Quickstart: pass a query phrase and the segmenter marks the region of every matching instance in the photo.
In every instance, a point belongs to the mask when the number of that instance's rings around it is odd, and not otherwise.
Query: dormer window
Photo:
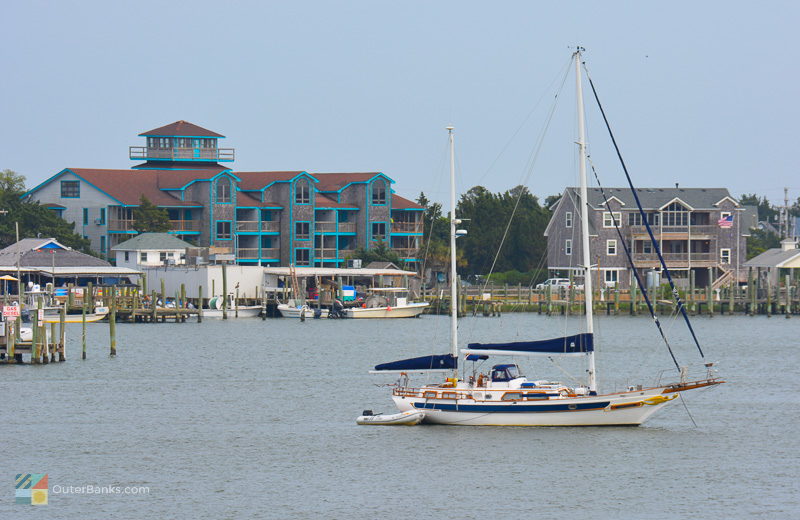
[[[308,180],[300,180],[295,185],[295,204],[310,204],[310,199],[309,184]]]
[[[216,188],[216,203],[231,203],[231,183],[230,179],[226,178],[221,178],[217,181]]]
[[[386,205],[386,183],[382,180],[376,180],[372,185],[372,205]]]

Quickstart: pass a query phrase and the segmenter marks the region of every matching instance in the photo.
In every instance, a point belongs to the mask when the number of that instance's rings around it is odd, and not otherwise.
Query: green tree
[[[747,239],[747,258],[748,260],[764,252],[769,249],[780,247],[780,238],[774,233],[760,229],[753,229]]]
[[[401,260],[396,251],[392,250],[384,241],[379,241],[376,246],[368,249],[361,247],[355,250],[354,257],[362,260],[365,266],[366,265],[372,262],[391,262],[402,268],[405,263]]]
[[[74,232],[74,224],[65,221],[52,210],[34,201],[23,200],[22,197],[25,192],[25,177],[11,170],[5,169],[0,174],[0,209],[8,213],[0,214],[0,247],[6,247],[16,242],[16,232],[15,223],[19,223],[19,232],[20,238],[40,237],[54,238],[63,245],[92,255],[89,241]]]
[[[758,210],[758,220],[772,223],[776,223],[776,217],[779,213],[769,202],[766,197],[760,197],[755,194],[744,194],[740,197],[739,201],[742,205],[757,206]]]
[[[169,231],[171,226],[168,213],[165,209],[161,209],[156,206],[145,196],[141,194],[139,206],[133,211],[134,224],[135,228],[139,233],[154,232],[163,233]]]

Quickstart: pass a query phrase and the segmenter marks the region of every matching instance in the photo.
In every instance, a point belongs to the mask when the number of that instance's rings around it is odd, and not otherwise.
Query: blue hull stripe
[[[529,405],[458,405],[446,403],[434,403],[427,402],[423,403],[413,403],[414,407],[419,409],[482,413],[498,412],[509,413],[531,413],[570,411],[581,411],[603,409],[611,403],[609,402],[602,402],[584,403],[574,404],[575,408],[570,408],[571,405],[567,404]]]

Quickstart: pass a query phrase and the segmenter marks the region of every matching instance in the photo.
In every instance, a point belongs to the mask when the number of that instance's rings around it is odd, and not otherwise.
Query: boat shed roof
[[[408,271],[397,269],[381,269],[359,268],[329,268],[307,267],[295,267],[294,274],[298,277],[327,276],[350,276],[357,277],[361,276],[365,277],[382,275],[387,276],[412,276],[418,274],[414,271]],[[263,267],[264,274],[269,274],[283,276],[288,276],[292,275],[292,268],[288,267]]]

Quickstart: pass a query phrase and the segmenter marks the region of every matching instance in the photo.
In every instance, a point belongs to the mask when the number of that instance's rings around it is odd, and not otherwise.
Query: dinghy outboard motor
[[[321,308],[315,308],[314,311],[314,319],[320,319],[322,314],[322,312]]]
[[[366,409],[368,410],[363,410],[362,415],[363,416],[372,416],[374,415],[372,410],[370,409]]]
[[[345,318],[344,311],[344,307],[341,301],[337,299],[335,299],[332,307],[328,315],[329,318]]]

